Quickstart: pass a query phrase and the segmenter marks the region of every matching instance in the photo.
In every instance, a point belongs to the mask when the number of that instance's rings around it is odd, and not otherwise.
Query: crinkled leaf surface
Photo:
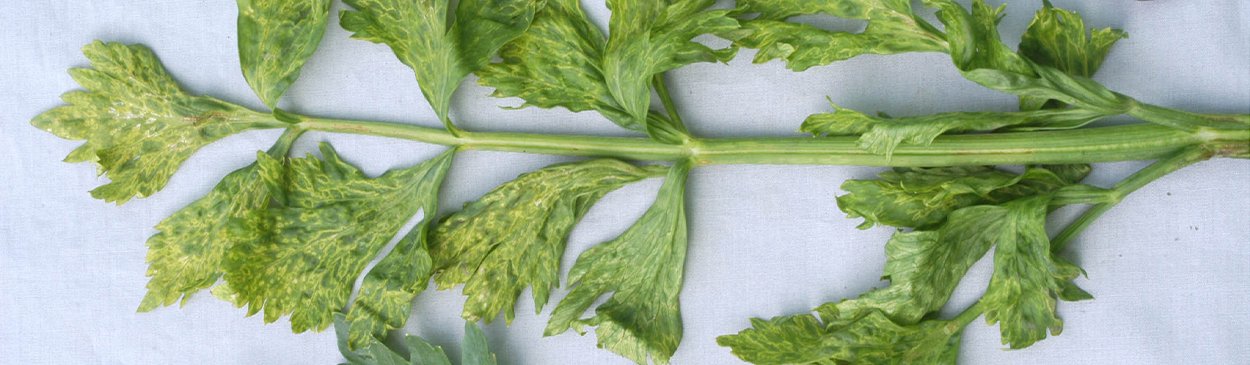
[[[1059,335],[1062,330],[1062,322],[1056,315],[1057,297],[1066,291],[1079,293],[1077,295],[1067,294],[1071,300],[1088,299],[1089,295],[1069,282],[1081,274],[1080,269],[1051,253],[1049,240],[1045,231],[1045,218],[1050,197],[1045,194],[1021,199],[995,207],[1002,222],[1010,225],[1012,229],[994,231],[996,244],[994,263],[995,271],[983,300],[989,308],[986,318],[988,324],[999,323],[1003,344],[1009,344],[1012,349],[1024,348],[1045,338],[1048,330],[1054,335]]]
[[[1038,64],[1053,67],[1068,73],[1084,77],[1091,77],[1100,66],[1113,44],[1120,39],[1127,38],[1127,34],[1120,30],[1108,28],[1086,30],[1082,17],[1069,11],[1053,7],[1049,1],[1044,1],[1044,7],[1038,11],[1021,40],[1019,54]]]
[[[1071,93],[1105,99],[1100,105],[1075,108],[1050,108],[1039,110],[1048,99],[1022,95],[1022,113],[988,112],[955,112],[916,117],[890,118],[868,116],[854,111],[835,108],[836,113],[815,114],[806,119],[800,131],[817,134],[842,135],[862,135],[859,145],[872,152],[889,156],[901,143],[927,145],[941,134],[994,130],[1006,127],[1023,130],[1075,128],[1099,119],[1125,112],[1128,104],[1110,91],[1080,77],[1088,78],[1101,62],[1111,44],[1123,36],[1122,32],[1107,29],[1094,31],[1093,39],[1087,39],[1085,28],[1079,16],[1047,6],[1039,12],[1021,46],[1021,53],[1037,63],[1031,63],[1001,42],[996,28],[1004,7],[993,9],[979,1],[974,2],[971,14],[957,3],[941,0],[926,3],[940,9],[939,16],[946,26],[951,46],[950,53],[956,65],[968,75],[991,73],[1000,76],[1009,74],[1034,79],[1038,77],[1034,67],[1055,67],[1061,71],[1074,74],[1076,78],[1042,69],[1043,75],[1053,75],[1055,87],[1042,83],[1041,88],[1061,88],[1070,84]]]
[[[851,193],[837,197],[838,206],[852,218],[864,217],[866,221],[858,227],[865,230],[875,225],[884,225],[900,227],[925,228],[941,224],[949,213],[957,209],[979,204],[1006,202],[1021,197],[1054,191],[1073,182],[1044,168],[1030,168],[1022,175],[982,166],[940,168],[900,168],[878,175],[882,180],[847,180],[840,188]]]
[[[331,0],[238,0],[239,15],[237,22],[238,46],[243,73],[250,86],[268,107],[274,108],[279,98],[296,80],[304,63],[315,51],[323,36],[328,22]]]
[[[947,38],[951,46],[951,55],[955,64],[968,79],[989,88],[1019,96],[1044,100],[1051,99],[1070,105],[1109,116],[1125,113],[1132,105],[1132,99],[1113,92],[1086,77],[1068,74],[1054,68],[1032,62],[1011,51],[1000,39],[996,27],[1005,6],[993,9],[978,0],[973,3],[971,13],[955,3],[934,1],[939,10],[937,15],[946,27]],[[1037,35],[1038,38],[1050,38],[1056,35]]]
[[[438,270],[435,281],[442,289],[465,283],[463,293],[467,296],[463,317],[473,321],[484,318],[488,323],[502,310],[508,323],[512,321],[517,298],[525,287],[532,286],[536,310],[540,311],[547,301],[552,288],[558,284],[559,263],[570,231],[595,202],[604,195],[624,185],[662,174],[666,169],[662,166],[637,167],[614,159],[596,159],[550,166],[521,176],[496,188],[478,200],[467,204],[461,211],[445,217],[433,231],[430,239],[431,251]]]
[[[152,278],[147,285],[148,292],[138,308],[139,312],[147,312],[161,306],[171,305],[180,300],[183,306],[191,295],[216,283],[222,272],[221,264],[232,243],[228,228],[233,220],[244,217],[247,212],[266,207],[270,199],[268,192],[261,180],[255,164],[251,164],[227,175],[205,196],[176,212],[156,226],[158,233],[149,238],[147,260],[149,264],[147,275]],[[288,130],[268,152],[272,156],[284,157],[299,133]]]
[[[807,117],[799,130],[816,135],[845,136],[861,135],[858,141],[859,146],[873,153],[891,156],[896,147],[903,143],[915,145],[928,145],[941,134],[960,133],[972,131],[989,131],[1005,127],[1043,123],[1048,124],[1082,125],[1107,116],[1103,113],[1080,109],[1049,109],[1021,112],[952,112],[921,116],[892,118],[871,116],[852,110],[838,108],[835,104],[835,113],[815,114]]]
[[[588,20],[576,0],[550,0],[535,18],[533,26],[522,36],[501,50],[503,62],[489,65],[478,73],[482,85],[495,87],[494,97],[521,97],[528,106],[568,108],[573,111],[595,110],[625,129],[652,134],[647,118],[651,97],[650,81],[655,74],[697,62],[729,61],[737,51],[733,48],[715,50],[690,40],[698,35],[728,31],[737,28],[737,21],[730,17],[728,10],[704,11],[715,1],[703,0],[667,0],[653,1],[621,0],[609,1],[608,6],[612,13],[608,40]]]
[[[787,68],[798,71],[847,59],[863,54],[892,54],[908,52],[947,52],[947,47],[944,35],[915,14],[908,0],[743,0],[737,2],[741,13],[760,13],[753,20],[743,20],[741,29],[727,34],[739,45],[760,50],[754,58],[756,64],[779,58],[785,60]],[[804,24],[785,22],[788,17],[810,14],[827,14],[842,18],[868,21],[867,27],[862,33],[835,32]]]
[[[545,7],[538,11],[529,30],[499,50],[502,62],[489,64],[477,72],[479,84],[495,88],[492,97],[519,97],[525,101],[524,106],[536,106],[542,108],[563,107],[575,112],[595,110],[614,123],[631,130],[645,133],[645,126],[632,119],[610,93],[600,65],[606,43],[604,36],[588,19],[577,0],[548,0]]]
[[[946,321],[927,321],[912,325],[901,325],[889,319],[879,311],[871,310],[856,318],[828,321],[826,314],[822,313],[823,324],[810,314],[778,317],[768,321],[752,319],[752,327],[737,334],[722,336],[717,339],[719,345],[731,348],[732,353],[745,361],[759,365],[814,364],[836,364],[877,365],[882,364],[955,365],[962,327]],[[822,311],[831,309],[822,307]]]
[[[614,240],[596,246],[582,253],[568,274],[568,283],[577,285],[555,308],[544,334],[549,336],[565,332],[571,327],[583,334],[584,325],[597,326],[598,345],[643,365],[647,364],[648,354],[656,364],[666,364],[676,350],[682,335],[678,296],[682,282],[687,240],[687,226],[684,204],[684,187],[691,163],[683,160],[671,167],[655,202],[641,218]],[[608,300],[596,308],[594,317],[579,318],[601,295],[612,293]]]
[[[436,189],[451,158],[451,151],[411,168],[390,171],[373,180],[341,159],[328,144],[321,144],[324,161],[311,157],[289,160],[286,164],[263,153],[258,156],[259,175],[274,199],[279,205],[251,212],[230,230],[236,242],[227,255],[225,267],[226,286],[219,295],[241,306],[248,305],[249,316],[264,309],[264,319],[267,324],[289,313],[293,331],[322,330],[332,322],[331,315],[345,306],[354,283],[364,268],[411,217],[430,200],[425,195]],[[405,290],[416,284],[401,282],[403,278],[420,276],[414,272],[410,276],[398,275],[396,281],[380,284],[386,290]],[[354,320],[391,320],[382,316],[361,316]],[[389,279],[397,276],[383,275],[379,279]]]
[[[206,96],[191,96],[181,89],[146,46],[97,42],[83,47],[83,53],[91,60],[92,68],[71,69],[70,74],[87,92],[73,91],[61,96],[70,105],[58,107],[41,114],[30,122],[33,126],[63,138],[88,141],[65,157],[66,162],[93,162],[99,165],[99,172],[112,181],[91,191],[92,197],[121,204],[136,196],[143,197],[150,196],[163,187],[183,161],[201,147],[224,137],[247,130],[282,127],[286,125],[263,114]]]
[[[378,340],[373,339],[353,351],[350,345],[348,326],[343,314],[336,314],[334,323],[340,351],[348,361],[349,365],[450,365],[450,361],[441,347],[432,345],[420,337],[409,335],[405,336],[405,344],[409,354],[408,359],[397,353]],[[485,337],[481,330],[471,322],[465,322],[465,336],[461,349],[462,365],[497,365],[495,354],[490,353]]]
[[[340,14],[342,28],[354,33],[351,37],[388,45],[400,60],[414,70],[423,94],[441,120],[446,122],[450,98],[464,77],[487,64],[501,46],[524,33],[529,26],[537,10],[543,6],[543,0],[463,0],[458,2],[454,23],[449,23],[449,0],[344,0],[357,11],[345,11]]]
[[[1019,349],[1045,337],[1048,328],[1057,335],[1062,323],[1055,317],[1055,297],[1077,301],[1092,297],[1069,282],[1082,272],[1079,268],[1050,254],[1044,226],[1050,194],[1025,197],[998,205],[978,205],[955,210],[940,228],[895,234],[887,245],[887,262],[883,278],[891,280],[890,287],[872,290],[856,299],[826,304],[816,309],[819,319],[810,314],[775,318],[769,321],[752,319],[753,328],[718,339],[718,343],[731,348],[735,355],[754,364],[813,364],[817,363],[886,364],[954,364],[961,329],[968,322],[922,320],[945,305],[966,270],[996,245],[995,274],[983,302],[989,311],[987,318],[991,323],[1000,322],[1004,341]]]
[[[1036,64],[1055,68],[1066,73],[1087,78],[1092,77],[1115,42],[1128,36],[1123,31],[1107,28],[1086,30],[1083,20],[1079,15],[1052,6],[1049,1],[1044,1],[1044,7],[1037,12],[1028,29],[1022,37],[1018,53]],[[1066,107],[1062,102],[1028,97],[1020,97],[1021,110],[1033,110]],[[1081,124],[1069,123],[1045,123],[1045,127],[1058,128],[1069,126],[1075,127]]]

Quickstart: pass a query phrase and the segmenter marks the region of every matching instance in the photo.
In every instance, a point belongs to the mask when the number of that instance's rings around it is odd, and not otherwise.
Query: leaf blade
[[[684,204],[684,186],[691,162],[683,161],[676,164],[670,169],[655,203],[638,221],[618,237],[582,253],[570,271],[568,281],[577,285],[556,307],[543,335],[549,336],[565,332],[571,327],[581,333],[583,325],[595,326],[599,346],[641,364],[646,364],[648,357],[660,364],[667,363],[676,349],[682,334],[678,297],[680,289],[686,250],[687,231]],[[594,317],[582,319],[578,318],[599,296],[613,291],[608,301],[596,308]]]
[[[329,19],[331,0],[238,0],[239,17],[237,21],[238,47],[243,74],[249,85],[267,106],[273,109],[281,96],[299,77],[301,68],[315,51],[323,36]]]
[[[93,197],[121,205],[132,198],[150,196],[164,187],[182,162],[201,147],[230,135],[247,130],[282,127],[286,124],[247,109],[206,96],[192,96],[183,91],[166,71],[151,50],[144,46],[97,42],[84,46],[83,51],[92,64],[91,69],[70,69],[70,75],[89,92],[68,92],[62,98],[71,105],[58,107],[41,114],[30,121],[33,126],[63,138],[87,141],[66,157],[65,162],[93,162],[99,166],[99,173],[112,181],[91,191]]]
[[[463,295],[467,296],[463,316],[469,320],[485,319],[489,323],[502,311],[508,324],[513,320],[515,302],[525,287],[532,286],[536,310],[541,310],[558,280],[559,262],[563,254],[568,235],[581,218],[598,199],[621,186],[655,176],[660,166],[636,167],[617,160],[599,159],[553,165],[521,176],[494,189],[478,200],[467,204],[461,211],[444,217],[430,235],[431,253],[437,266],[436,285],[445,289],[464,283]]]
[[[248,316],[263,311],[265,323],[272,322],[290,313],[293,331],[322,330],[331,324],[332,315],[346,304],[354,282],[366,265],[421,206],[416,194],[441,181],[424,180],[432,169],[445,168],[453,150],[412,168],[390,171],[375,179],[366,178],[360,171],[343,161],[328,144],[322,144],[323,160],[310,157],[290,160],[285,164],[264,154],[258,156],[261,177],[270,193],[282,206],[252,212],[231,230],[237,242],[227,255],[225,277],[231,301],[237,306],[248,306]]]
[[[907,1],[885,0],[795,1],[772,0],[747,0],[739,2],[739,13],[761,13],[756,19],[742,21],[742,30],[730,33],[729,37],[739,45],[760,50],[752,62],[759,64],[775,59],[784,59],[787,68],[796,71],[803,71],[811,67],[825,65],[864,54],[894,54],[908,52],[947,52],[947,44],[942,34],[916,15]],[[842,18],[868,21],[868,27],[861,33],[835,32],[804,24],[785,22],[789,17],[810,14],[827,14]]]

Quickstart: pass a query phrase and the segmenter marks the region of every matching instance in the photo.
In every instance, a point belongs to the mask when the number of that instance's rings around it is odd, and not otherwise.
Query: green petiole
[[[593,157],[609,157],[636,160],[670,161],[693,158],[701,165],[722,164],[780,164],[890,166],[933,166],[1086,163],[1157,159],[1168,156],[1185,147],[1207,144],[1250,145],[1250,130],[1205,130],[1193,133],[1151,124],[1102,127],[1055,131],[954,135],[942,135],[927,146],[899,146],[891,158],[869,152],[857,146],[857,137],[698,139],[679,145],[664,144],[644,138],[608,137],[514,133],[464,132],[459,138],[444,130],[397,123],[306,117],[300,117],[296,127],[301,129],[389,137],[459,147],[463,150],[485,150]]]

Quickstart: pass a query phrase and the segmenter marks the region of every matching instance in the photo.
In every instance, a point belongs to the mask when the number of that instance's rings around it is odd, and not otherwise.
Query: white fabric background
[[[292,334],[285,319],[270,325],[202,292],[184,307],[134,313],[145,291],[145,241],[158,221],[206,193],[224,174],[248,163],[277,136],[277,131],[246,132],[206,147],[185,163],[162,193],[118,207],[92,199],[86,192],[102,183],[90,165],[58,162],[80,142],[57,139],[26,124],[36,114],[59,105],[58,94],[78,88],[64,70],[89,64],[78,49],[94,39],[148,44],[187,90],[263,109],[240,75],[235,42],[236,7],[233,1],[11,0],[0,5],[0,196],[0,363],[171,364],[326,364],[340,362],[332,332]],[[962,364],[1214,364],[1247,363],[1250,352],[1250,161],[1220,159],[1184,169],[1138,191],[1087,230],[1066,254],[1090,273],[1078,282],[1098,299],[1060,305],[1066,331],[1022,351],[1002,351],[996,328],[977,321],[967,329],[961,356]],[[714,337],[747,328],[747,318],[794,314],[878,287],[888,227],[861,231],[835,207],[838,184],[849,178],[869,178],[883,168],[818,166],[713,166],[696,168],[689,181],[690,241],[682,303],[685,334],[674,364],[740,364]],[[744,51],[729,65],[697,64],[669,73],[674,95],[692,132],[703,137],[791,136],[804,116],[829,110],[826,94],[841,106],[902,116],[948,111],[1013,110],[1015,98],[978,87],[960,77],[944,54],[867,56],[798,74],[785,70],[780,62],[752,65],[753,51]],[[1054,1],[1059,7],[1079,11],[1091,26],[1124,28],[1133,37],[1118,43],[1096,78],[1111,88],[1150,103],[1202,112],[1250,113],[1250,3],[1239,1]],[[335,16],[319,50],[279,106],[298,113],[438,126],[412,75],[384,46],[348,39]],[[527,289],[510,329],[500,321],[483,328],[502,364],[629,364],[625,359],[595,348],[593,335],[540,338],[551,307],[536,317]],[[497,107],[520,105],[519,100],[487,98],[489,90],[468,80],[453,100],[453,119],[467,129],[628,136],[596,114],[534,109],[507,111]],[[457,157],[440,197],[447,212],[519,174],[571,158],[491,152],[469,152]],[[580,251],[620,234],[650,203],[660,182],[656,179],[626,187],[604,198],[574,231],[562,266],[565,271]],[[381,138],[309,133],[297,144],[296,153],[313,152],[317,141],[332,141],[346,159],[372,174],[412,165],[441,151],[441,147]],[[458,290],[421,294],[405,332],[421,335],[458,358],[462,324]],[[984,259],[971,271],[944,313],[952,316],[982,294],[992,268]],[[1000,29],[1014,46],[1040,1],[1012,3]],[[1099,164],[1088,182],[1106,187],[1148,162]],[[862,24],[811,17],[807,20],[837,29],[859,30]],[[591,0],[585,5],[602,28],[608,17],[603,2]],[[1068,207],[1055,216],[1058,223],[1071,219],[1079,209]]]

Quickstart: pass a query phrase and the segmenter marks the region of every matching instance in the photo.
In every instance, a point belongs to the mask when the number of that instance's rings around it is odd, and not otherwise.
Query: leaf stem
[[[857,146],[857,137],[822,137],[707,139],[693,140],[683,145],[670,145],[643,138],[480,132],[462,131],[462,135],[456,136],[445,130],[395,123],[297,116],[299,129],[390,137],[458,147],[462,150],[487,150],[592,157],[608,157],[631,160],[670,161],[692,158],[700,165],[721,164],[786,164],[888,166],[933,166],[1090,163],[1164,158],[1183,148],[1206,143],[1250,144],[1250,130],[1208,130],[1192,133],[1154,124],[1143,124],[1054,131],[954,135],[940,136],[929,146],[907,145],[898,147],[892,158],[868,152]]]
[[[950,320],[952,328],[956,330],[962,329],[968,325],[974,320],[984,314],[988,309],[982,300],[978,300],[978,301]]]
[[[1061,251],[1078,235],[1098,218],[1117,204],[1126,196],[1153,181],[1170,173],[1190,165],[1213,157],[1213,152],[1204,146],[1197,145],[1186,148],[1154,163],[1128,177],[1110,189],[1112,200],[1098,204],[1091,208],[1057,235],[1051,242],[1051,251],[1057,253]]]
[[[663,105],[668,116],[676,125],[681,127],[682,130],[685,130],[685,125],[678,112],[668,90],[667,85],[662,72],[654,75],[652,83]]]
[[[294,142],[304,133],[304,129],[298,128],[287,128],[271,148],[266,152],[271,156],[277,158],[285,157],[289,151]]]

